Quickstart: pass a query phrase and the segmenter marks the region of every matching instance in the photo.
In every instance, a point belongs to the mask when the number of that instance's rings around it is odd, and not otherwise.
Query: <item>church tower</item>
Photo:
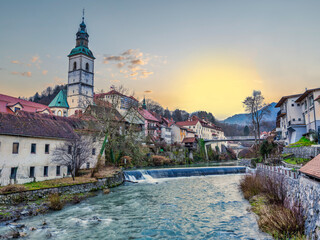
[[[94,60],[95,58],[92,53],[88,47],[89,38],[84,21],[84,12],[83,14],[82,21],[79,28],[78,32],[76,34],[76,44],[75,48],[73,48],[68,56],[69,58],[68,80],[67,97],[67,101],[69,106],[68,117],[76,113],[74,112],[81,110],[83,113],[87,106],[93,104],[94,86]]]

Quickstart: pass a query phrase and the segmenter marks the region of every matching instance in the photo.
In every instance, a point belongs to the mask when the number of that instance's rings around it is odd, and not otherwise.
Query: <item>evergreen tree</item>
[[[244,131],[244,136],[249,136],[250,132],[250,130],[248,126],[246,125],[244,128],[243,133]]]

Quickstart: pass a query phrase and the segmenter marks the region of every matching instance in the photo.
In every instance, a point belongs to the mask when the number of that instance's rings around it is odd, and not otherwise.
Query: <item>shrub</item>
[[[269,233],[276,239],[283,239],[302,238],[304,231],[304,219],[301,213],[300,208],[293,208],[292,210],[284,207],[284,206],[277,204],[272,205],[266,205],[261,209],[259,213],[260,217],[258,221],[259,227],[264,231]]]
[[[6,186],[5,186],[1,188],[0,189],[0,194],[9,193],[17,192],[21,192],[26,191],[26,187],[22,185],[8,185]]]
[[[155,166],[159,166],[166,165],[170,164],[170,159],[167,158],[163,156],[155,155],[153,156],[152,157],[152,162]]]
[[[263,192],[263,183],[261,178],[256,175],[246,175],[241,179],[240,184],[240,188],[243,193],[245,198],[248,199]]]
[[[53,210],[61,210],[63,207],[63,202],[62,202],[58,193],[53,193],[55,194],[50,194],[49,197],[49,208]]]

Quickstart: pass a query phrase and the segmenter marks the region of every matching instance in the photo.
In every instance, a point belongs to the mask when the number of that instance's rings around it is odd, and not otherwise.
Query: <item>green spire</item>
[[[61,90],[60,91],[56,96],[51,102],[48,106],[51,107],[56,107],[69,108],[69,106],[67,100],[67,90],[65,89]]]
[[[144,96],[142,107],[143,109],[147,109],[145,98]]]

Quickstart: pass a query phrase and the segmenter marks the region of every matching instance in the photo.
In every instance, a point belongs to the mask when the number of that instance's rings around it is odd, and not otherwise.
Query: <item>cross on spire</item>
[[[85,9],[83,7],[83,12],[82,21],[84,21]]]

